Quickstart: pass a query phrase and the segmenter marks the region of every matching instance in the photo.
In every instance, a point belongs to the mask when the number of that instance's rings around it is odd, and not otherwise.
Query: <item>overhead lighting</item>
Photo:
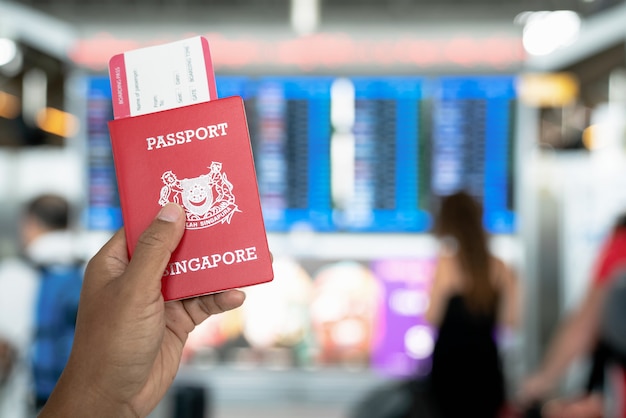
[[[47,97],[48,81],[47,74],[42,70],[38,68],[30,70],[24,74],[22,82],[22,111],[25,123],[30,126],[34,125],[39,112],[47,106]]]
[[[0,38],[0,67],[5,65],[9,63],[16,57],[17,53],[17,46],[14,41],[6,38]]]
[[[540,107],[563,107],[575,102],[578,97],[580,88],[578,79],[572,73],[562,72],[557,73],[528,73],[522,74],[518,79],[517,90],[520,100],[526,105]]]
[[[0,38],[0,72],[8,76],[12,76],[16,74],[21,70],[22,64],[22,55],[20,50],[16,43],[12,40],[7,38]]]
[[[311,34],[311,33],[315,32],[319,24],[320,16],[320,0],[291,0],[291,25],[295,32],[301,35]]]
[[[592,150],[599,148],[601,145],[601,141],[599,133],[601,131],[601,127],[597,124],[589,126],[583,130],[582,138],[583,144],[587,149]]]
[[[13,119],[19,116],[20,110],[20,101],[18,97],[0,90],[0,117],[4,118]]]
[[[529,54],[537,56],[547,55],[562,47],[572,44],[577,39],[581,24],[581,20],[579,16],[576,12],[567,10],[553,11],[524,12],[516,17],[515,22],[523,25],[523,44],[524,48]]]
[[[39,111],[36,118],[37,126],[44,131],[55,135],[67,138],[75,135],[78,131],[79,125],[79,121],[77,117],[71,114],[58,109],[48,107]]]

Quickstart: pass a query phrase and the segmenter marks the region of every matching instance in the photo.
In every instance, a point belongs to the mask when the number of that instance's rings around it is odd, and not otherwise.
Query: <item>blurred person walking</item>
[[[0,332],[0,417],[23,418],[29,416],[28,412],[30,381],[30,371],[28,355],[33,327],[33,316],[38,280],[36,271],[20,259],[11,257],[3,260],[0,264]]]
[[[5,270],[0,281],[0,293],[16,310],[11,312],[10,321],[20,321],[22,341],[14,345],[19,357],[27,359],[29,398],[31,404],[37,411],[45,404],[64,368],[71,350],[85,261],[78,257],[76,241],[70,227],[70,204],[65,198],[52,194],[44,194],[34,198],[24,206],[19,226],[23,253],[22,272],[17,275],[15,266],[11,275]]]
[[[76,249],[76,241],[70,228],[70,206],[66,199],[58,195],[47,194],[35,198],[26,206],[22,226],[22,237],[28,259],[32,266],[38,270],[40,279],[35,307],[33,343],[31,349],[31,362],[34,391],[34,403],[37,411],[45,404],[62,372],[69,357],[73,340],[85,261],[78,257]]]
[[[487,418],[500,416],[505,408],[507,397],[505,382],[496,336],[500,326],[517,327],[520,316],[520,304],[517,278],[513,270],[497,257],[490,253],[487,233],[482,224],[482,205],[468,193],[461,191],[442,198],[433,233],[440,239],[441,249],[437,261],[426,318],[438,330],[432,358],[432,366],[427,385],[427,392],[441,418],[476,417]]]
[[[542,361],[538,368],[522,382],[518,395],[518,403],[527,407],[533,404],[540,404],[548,400],[544,409],[544,415],[552,417],[561,416],[568,416],[569,412],[564,415],[553,411],[571,411],[576,408],[585,409],[587,415],[576,415],[590,417],[601,416],[605,401],[599,401],[602,397],[589,385],[581,398],[573,399],[549,399],[555,397],[558,384],[574,361],[584,356],[593,357],[594,352],[605,343],[602,339],[603,311],[610,307],[606,302],[617,287],[619,279],[626,269],[626,213],[618,217],[611,231],[602,246],[596,259],[589,288],[579,305],[562,320],[549,344]],[[619,366],[621,370],[613,393],[615,399],[611,399],[616,417],[626,417],[626,368]],[[603,367],[602,363],[595,367]]]

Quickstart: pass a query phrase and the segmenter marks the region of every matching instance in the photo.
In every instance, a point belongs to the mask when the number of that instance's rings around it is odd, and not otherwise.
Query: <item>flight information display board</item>
[[[86,211],[86,228],[94,230],[115,230],[121,227],[122,219],[114,165],[111,148],[108,127],[108,121],[113,118],[111,99],[111,91],[108,77],[93,77],[86,80],[87,88],[86,124],[88,203]]]
[[[268,231],[285,231],[299,227],[321,231],[335,230],[332,218],[330,164],[331,121],[330,116],[330,94],[333,77],[292,77],[288,78],[264,78],[253,80],[255,94],[253,116],[255,123],[249,124],[263,213]]]
[[[428,194],[423,181],[428,165],[419,163],[425,160],[423,143],[427,141],[420,114],[424,111],[423,80],[416,78],[363,78],[352,78],[355,90],[354,153],[354,181],[352,202],[344,209],[339,228],[351,231],[376,231],[380,232],[413,231],[423,231],[429,228],[430,216],[422,206],[425,202],[423,195]]]
[[[433,93],[431,150],[431,192],[433,196],[440,196],[462,189],[467,191],[482,201],[484,209],[484,224],[489,231],[495,233],[513,233],[515,228],[515,218],[513,210],[513,173],[514,165],[513,150],[515,126],[515,87],[514,78],[502,76],[488,77],[456,77],[440,78],[432,82]]]
[[[429,232],[438,198],[462,188],[481,200],[485,210],[484,224],[491,233],[506,234],[515,232],[514,186],[515,76],[421,77],[349,77],[354,88],[353,167],[350,199],[341,207],[334,206],[332,184],[332,155],[331,90],[336,78],[329,76],[260,77],[226,76],[216,77],[219,97],[241,96],[245,103],[262,207],[268,232],[286,232],[298,227],[321,232]],[[111,117],[111,97],[108,77],[89,78],[87,132],[89,168],[89,228],[115,229],[121,225],[115,179],[106,123]]]

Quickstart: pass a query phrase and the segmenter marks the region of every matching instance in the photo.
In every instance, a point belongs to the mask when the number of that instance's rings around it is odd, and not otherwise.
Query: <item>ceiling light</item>
[[[17,46],[14,41],[6,38],[0,38],[0,67],[8,64],[13,61],[16,57],[18,52]]]
[[[13,40],[6,38],[0,38],[0,73],[4,74],[5,76],[12,77],[19,73],[22,69],[23,59],[22,53],[19,47]]]
[[[295,32],[301,35],[311,34],[316,30],[319,24],[320,16],[320,0],[291,0],[291,25]]]
[[[523,16],[524,23],[523,36],[523,45],[526,51],[532,55],[547,55],[564,46],[570,45],[577,39],[581,24],[580,16],[572,11],[563,10],[559,11],[548,11],[534,12]]]

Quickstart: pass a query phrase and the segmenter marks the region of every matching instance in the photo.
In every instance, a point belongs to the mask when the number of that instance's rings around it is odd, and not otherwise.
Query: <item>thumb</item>
[[[148,289],[156,285],[160,289],[160,280],[164,270],[173,252],[179,244],[185,229],[185,222],[184,209],[175,203],[169,203],[163,207],[150,225],[140,236],[127,269],[127,280],[135,281],[135,284]]]

